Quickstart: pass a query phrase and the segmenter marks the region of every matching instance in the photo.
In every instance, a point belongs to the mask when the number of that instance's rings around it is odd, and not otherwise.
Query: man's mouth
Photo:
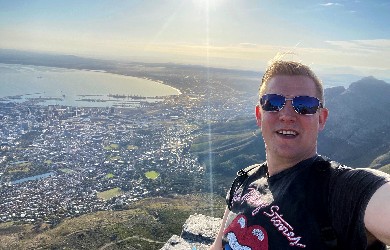
[[[293,130],[280,130],[276,131],[277,134],[290,137],[294,137],[298,135],[299,133]]]

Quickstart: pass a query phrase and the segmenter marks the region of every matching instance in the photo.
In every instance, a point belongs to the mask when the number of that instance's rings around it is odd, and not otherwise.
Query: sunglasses
[[[261,106],[264,111],[272,112],[276,112],[281,111],[286,104],[286,102],[290,100],[292,101],[292,105],[296,113],[304,115],[312,115],[316,113],[318,109],[323,107],[322,103],[318,98],[309,96],[296,96],[292,98],[286,98],[285,96],[277,94],[265,94],[260,98],[260,102]]]

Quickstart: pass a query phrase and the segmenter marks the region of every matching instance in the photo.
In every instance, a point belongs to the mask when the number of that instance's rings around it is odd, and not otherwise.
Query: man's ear
[[[258,105],[256,105],[255,110],[256,117],[256,121],[258,126],[261,127],[261,113],[260,106]]]
[[[318,111],[320,112],[319,115],[319,131],[322,131],[324,129],[328,116],[329,112],[327,108],[322,108]]]

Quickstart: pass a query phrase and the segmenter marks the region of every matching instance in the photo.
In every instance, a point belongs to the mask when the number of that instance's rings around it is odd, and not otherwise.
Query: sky
[[[372,75],[380,79],[390,79],[390,8],[390,0],[342,0],[332,1],[300,0],[129,0],[24,0],[0,0],[0,48],[76,55],[96,58],[151,62],[168,62],[262,71],[270,60],[280,55],[287,59],[300,61],[323,73],[338,74]]]

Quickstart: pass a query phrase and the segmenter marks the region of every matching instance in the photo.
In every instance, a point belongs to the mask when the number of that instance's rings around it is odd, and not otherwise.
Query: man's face
[[[327,110],[323,108],[318,110],[314,115],[303,115],[296,113],[292,106],[291,101],[287,101],[283,109],[277,112],[267,112],[257,105],[256,110],[256,115],[258,124],[261,129],[263,138],[266,145],[267,160],[270,156],[275,160],[301,161],[314,155],[317,149],[317,140],[318,132],[323,129],[327,118]],[[314,81],[308,77],[304,76],[291,76],[282,75],[272,77],[269,81],[264,94],[279,94],[291,99],[296,96],[310,96],[318,98]]]

